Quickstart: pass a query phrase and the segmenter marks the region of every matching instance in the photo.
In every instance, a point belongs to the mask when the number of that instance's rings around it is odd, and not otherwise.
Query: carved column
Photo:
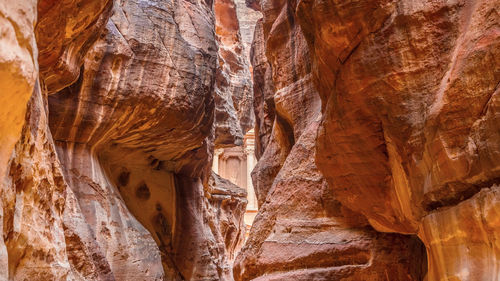
[[[214,172],[220,175],[219,166],[219,158],[222,153],[223,153],[224,149],[220,148],[219,149],[215,149],[214,152],[213,162],[212,169]]]
[[[247,161],[246,162],[246,177],[247,181],[246,186],[248,203],[247,210],[257,210],[257,201],[252,182],[251,173],[256,164],[255,153],[255,136],[253,130],[251,130],[245,135],[244,142],[244,148]]]

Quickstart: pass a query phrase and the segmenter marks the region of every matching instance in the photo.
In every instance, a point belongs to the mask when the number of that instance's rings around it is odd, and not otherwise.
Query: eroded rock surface
[[[34,31],[34,26],[36,22],[36,1],[21,1],[13,3],[10,1],[4,0],[0,2],[0,29],[2,35],[0,39],[0,48],[2,51],[0,57],[0,88],[2,92],[0,95],[0,101],[2,105],[0,112],[0,153],[0,176],[3,178],[7,170],[7,165],[15,145],[19,139],[23,125],[28,101],[33,93],[37,80],[38,68],[35,36]]]
[[[39,10],[52,4],[45,1],[0,1],[1,51],[1,91],[0,98],[4,106],[1,117],[2,145],[0,170],[2,181],[0,192],[0,211],[3,236],[0,242],[0,280],[74,280],[91,276],[96,280],[113,280],[104,266],[97,268],[99,257],[98,253],[89,253],[92,257],[86,265],[76,264],[71,256],[79,254],[75,252],[68,255],[69,245],[67,239],[66,230],[71,231],[72,226],[65,226],[65,214],[68,206],[73,206],[71,202],[73,195],[68,189],[56,154],[48,124],[47,105],[44,76],[39,74],[39,61],[46,59],[46,54],[39,52],[39,46],[50,43],[39,41],[38,34],[48,32],[43,24],[37,25],[37,9],[38,11],[38,22],[51,21],[57,26],[63,18],[47,18],[45,14]],[[111,5],[111,1],[87,1],[86,13],[79,13],[77,2],[66,1],[64,8],[74,10],[70,21],[84,23],[85,28],[72,30],[63,40],[69,41],[81,39],[87,44],[92,44],[95,36],[103,26],[103,22],[85,18],[88,13],[105,20]],[[66,52],[67,45],[61,46],[60,51],[51,55],[55,58],[63,55],[72,67],[80,68],[78,53],[84,52],[85,47],[80,44],[71,46],[71,51]],[[56,5],[51,7],[53,13],[62,13],[63,7]],[[78,220],[74,217],[73,226],[78,226]],[[13,150],[12,145],[19,139]],[[10,156],[10,165],[6,163]],[[63,38],[52,37],[51,40]]]
[[[332,187],[338,199],[346,206],[365,215],[378,231],[418,233],[428,250],[429,262],[429,280],[495,280],[500,278],[500,273],[496,267],[498,260],[494,253],[498,251],[496,234],[500,229],[498,222],[488,220],[500,207],[495,186],[499,175],[498,98],[500,75],[499,52],[500,36],[498,10],[499,1],[364,1],[357,4],[326,3],[315,1],[301,2],[299,10],[301,26],[307,27],[307,37],[312,53],[314,81],[322,97],[324,117],[317,148],[318,165]]]
[[[218,147],[242,145],[243,141],[243,136],[253,125],[254,120],[253,115],[253,90],[249,62],[246,51],[251,42],[247,41],[243,43],[240,31],[240,23],[237,11],[237,6],[233,0],[215,0],[214,6],[216,21],[216,36],[219,47],[218,52],[218,63],[216,80],[215,97],[216,111],[215,115],[216,133],[215,145]],[[247,22],[245,28],[252,29]]]
[[[243,219],[247,203],[247,194],[245,190],[212,172],[209,182],[205,191],[205,197],[208,198],[209,206],[209,219],[213,234],[218,246],[219,258],[223,259],[222,263],[222,274],[219,280],[233,280],[233,262],[237,254],[243,245],[245,238],[246,225]]]
[[[54,93],[75,82],[78,78],[80,74],[80,66],[82,65],[84,56],[91,47],[98,37],[102,28],[106,23],[110,15],[113,4],[113,0],[95,1],[89,1],[67,0],[58,1],[48,0],[39,0],[37,7],[37,20],[35,32],[38,52],[39,56],[38,60],[43,88],[46,93]]]
[[[275,116],[274,91],[274,87],[272,77],[272,71],[271,66],[267,59],[265,51],[263,23],[261,18],[257,23],[254,33],[254,38],[250,52],[251,61],[253,68],[254,111],[255,117],[255,133],[256,137],[255,144],[256,148],[255,153],[258,160],[261,157],[269,143],[273,124]]]
[[[11,89],[3,98],[19,103],[18,107],[5,112],[5,144],[2,148],[2,172],[8,172],[1,191],[3,238],[0,247],[0,280],[232,280],[231,264],[235,253],[241,245],[245,228],[242,222],[246,201],[244,191],[219,179],[211,181],[210,164],[214,138],[214,95],[218,48],[215,33],[215,19],[211,3],[180,1],[88,1],[84,2],[69,1],[24,1],[11,7],[2,2],[0,7],[6,22],[0,25],[9,36],[1,38],[1,43],[14,51],[12,57],[5,56],[5,71],[15,79],[2,80],[2,86]],[[32,92],[32,97],[25,115],[27,101]],[[11,153],[10,167],[6,163]],[[14,143],[20,138],[12,154]]]
[[[293,103],[280,104],[283,87],[288,96],[301,72],[301,68],[287,68],[287,64],[293,64],[303,46],[296,42],[286,45],[287,52],[279,47],[291,37],[297,38],[296,25],[300,26],[310,52],[300,65],[311,63],[311,79],[321,98],[322,116],[316,148],[316,163],[333,191],[333,195],[343,206],[363,215],[377,231],[416,234],[426,245],[429,264],[428,280],[495,280],[499,278],[497,251],[497,234],[500,226],[494,218],[498,212],[498,103],[500,72],[498,57],[500,39],[499,32],[498,1],[382,1],[345,2],[299,1],[261,1],[261,8],[264,13],[263,30],[266,45],[266,57],[271,62],[275,92],[274,101],[277,117],[289,121],[289,128],[278,130],[274,127],[271,136],[291,132],[296,140],[301,118],[282,110]],[[276,145],[271,138],[255,173],[262,206],[275,201],[273,192],[277,177],[272,181],[277,170],[285,168],[282,156],[290,145]],[[266,128],[264,96],[256,91],[256,101],[260,95],[261,105],[257,104],[257,126]],[[262,143],[266,143],[269,133],[261,133]]]
[[[309,50],[302,29],[297,23],[297,18],[291,11],[295,10],[291,3],[264,2],[261,7],[265,18],[257,24],[252,54],[254,69],[255,109],[257,120],[259,162],[252,173],[260,209],[250,233],[250,237],[237,258],[234,270],[235,280],[422,280],[425,273],[425,249],[416,236],[378,233],[370,227],[366,218],[343,206],[335,197],[333,191],[315,164],[317,133],[321,116],[321,99],[313,84]]]
[[[65,206],[65,193],[66,187],[48,129],[48,119],[38,85],[29,103],[26,118],[26,123],[22,131],[21,138],[17,144],[11,160],[7,178],[3,182],[1,199],[2,203],[3,239],[7,250],[0,260],[9,267],[2,267],[2,280],[21,280],[62,279],[72,275],[70,264],[65,251],[65,239],[63,225],[63,214]]]
[[[212,126],[214,119],[214,89],[217,67],[217,48],[214,27],[215,20],[210,6],[204,2],[188,2],[184,1],[164,2],[117,1],[111,18],[102,37],[87,54],[80,80],[70,87],[49,97],[51,127],[61,159],[86,218],[114,271],[122,274],[121,279],[133,276],[158,276],[162,270],[154,256],[155,251],[161,254],[166,280],[222,280],[228,274],[225,248],[220,246],[221,231],[215,219],[223,220],[206,199],[204,189],[208,182],[213,135]],[[241,238],[235,239],[226,246],[234,248]],[[242,230],[239,226],[232,230],[236,236]],[[150,259],[139,256],[145,253],[152,255]],[[118,253],[123,258],[116,260],[112,258]],[[138,244],[131,248],[130,239]],[[244,209],[244,203],[233,207]]]
[[[499,119],[500,43],[499,0],[375,0],[353,1],[217,0],[213,1],[71,0],[0,0],[0,232],[0,280],[249,280],[448,280],[497,281],[500,277],[499,247],[500,219],[500,150]],[[246,245],[236,258],[244,236],[245,192],[209,171],[213,148],[240,144],[243,134],[253,125],[253,113],[256,120],[256,155],[260,160],[253,174],[260,210]]]

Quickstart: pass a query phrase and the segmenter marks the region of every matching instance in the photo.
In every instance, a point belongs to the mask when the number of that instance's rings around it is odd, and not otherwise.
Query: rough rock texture
[[[312,53],[314,81],[322,97],[324,116],[318,144],[317,162],[339,201],[346,206],[365,215],[377,230],[418,234],[428,249],[429,263],[429,280],[496,280],[500,278],[497,234],[500,230],[497,215],[500,209],[497,190],[500,168],[499,126],[500,36],[498,9],[500,1],[361,1],[354,3],[311,1],[300,2],[297,11]]]
[[[499,0],[358,0],[350,1],[292,0],[215,0],[113,0],[0,0],[0,232],[0,280],[233,280],[289,280],[449,280],[496,281],[500,279],[500,127],[500,33]],[[213,147],[239,144],[244,133],[252,126],[252,105],[256,120],[256,154],[260,160],[253,174],[260,209],[246,246],[231,265],[243,241],[245,192],[209,171]],[[260,14],[247,8],[264,13],[253,33],[253,24]],[[252,49],[248,48],[251,33],[255,35]]]
[[[257,120],[259,162],[253,172],[253,178],[258,198],[260,210],[252,227],[249,238],[236,260],[234,270],[235,280],[422,280],[425,273],[425,249],[416,236],[378,233],[370,227],[366,219],[341,205],[336,199],[331,189],[315,164],[317,133],[321,116],[321,100],[313,84],[309,50],[301,28],[297,23],[289,3],[263,2],[264,19],[257,24],[252,51],[252,60],[254,64],[255,108]]]
[[[58,1],[44,0],[37,1],[33,0],[14,1],[2,0],[0,4],[0,26],[1,30],[0,47],[2,51],[0,58],[0,88],[2,92],[0,100],[3,106],[0,112],[0,144],[2,148],[0,152],[0,175],[5,175],[5,167],[14,146],[20,135],[24,120],[27,102],[32,95],[40,72],[42,89],[62,88],[68,85],[77,78],[82,56],[92,44],[108,17],[112,4],[111,0],[99,1],[86,1],[82,2],[73,0]]]
[[[242,145],[243,136],[253,125],[254,120],[253,115],[252,83],[249,64],[245,51],[250,42],[243,44],[240,32],[240,24],[237,12],[237,7],[233,0],[215,0],[214,6],[216,21],[216,34],[219,47],[218,52],[218,63],[215,96],[216,111],[215,115],[216,133],[216,138],[215,143],[216,147]]]
[[[273,124],[275,116],[274,91],[274,87],[272,77],[272,70],[265,54],[265,49],[262,18],[257,23],[255,28],[254,39],[250,52],[251,61],[253,68],[254,111],[255,117],[255,133],[256,137],[255,142],[255,154],[258,160],[261,157],[269,143]]]
[[[113,2],[112,0],[97,1],[89,1],[67,0],[58,1],[50,0],[39,0],[37,5],[38,19],[35,32],[38,52],[39,56],[38,60],[43,89],[47,93],[53,93],[75,82],[79,76],[83,58],[89,49],[98,37],[101,29],[106,23],[110,15]]]
[[[233,280],[233,272],[232,265],[237,253],[243,245],[246,226],[243,217],[246,209],[247,201],[247,194],[245,190],[235,185],[228,180],[224,179],[213,172],[205,191],[205,197],[209,200],[210,207],[208,207],[210,216],[209,219],[212,232],[218,244],[219,258],[224,259],[219,263],[223,265],[223,273],[219,280]]]
[[[6,0],[0,1],[0,50],[10,50],[8,51],[2,51],[0,55],[0,101],[2,105],[0,112],[0,153],[0,176],[3,178],[7,170],[7,165],[13,149],[20,136],[26,111],[26,105],[34,90],[37,79],[38,68],[36,46],[34,31],[34,26],[36,22],[36,1],[19,1],[14,2]]]
[[[231,280],[233,255],[241,245],[245,228],[242,219],[246,204],[245,192],[220,179],[209,180],[214,136],[214,93],[218,50],[212,4],[202,1],[85,1],[69,1],[26,1],[10,6],[4,1],[0,3],[0,26],[7,36],[0,38],[0,44],[13,52],[1,52],[2,89],[10,90],[1,96],[7,106],[12,101],[16,106],[2,112],[2,171],[6,176],[0,190],[0,214],[3,237],[0,242],[0,280]],[[38,21],[35,28],[37,9]]]
[[[242,253],[235,268],[238,277],[245,281],[266,273],[264,264],[280,261],[280,257],[265,251],[266,244],[279,233],[270,221],[279,221],[280,216],[299,218],[306,210],[297,215],[281,215],[284,201],[273,208],[274,202],[292,194],[292,190],[281,192],[280,180],[299,181],[301,177],[300,168],[286,176],[290,158],[305,157],[305,152],[294,154],[297,146],[305,141],[304,130],[317,121],[303,116],[316,116],[320,122],[316,144],[307,148],[316,151],[314,158],[339,204],[364,216],[377,231],[416,234],[426,244],[428,260],[428,280],[497,280],[500,276],[498,256],[499,209],[498,184],[499,173],[498,100],[500,77],[499,49],[500,37],[498,8],[500,1],[395,1],[385,0],[363,1],[268,1],[248,1],[248,5],[264,11],[262,31],[256,30],[253,58],[258,145],[257,156],[261,156],[253,177],[262,209],[250,236],[249,244]],[[321,98],[321,115],[314,115],[317,103],[301,101],[314,91],[308,81],[312,81]],[[277,279],[299,278],[292,268],[283,267]],[[305,198],[298,183],[293,196]],[[265,77],[270,71],[265,61],[270,62],[272,81]],[[319,205],[328,206],[320,195]],[[306,138],[315,138],[315,129]],[[269,98],[274,87],[273,101]],[[269,120],[276,120],[271,128]],[[310,64],[311,76],[306,70]],[[274,105],[276,117],[271,114]],[[307,204],[301,199],[299,206]]]
[[[262,14],[259,10],[255,10],[251,5],[247,5],[246,0],[235,0],[236,10],[238,19],[240,23],[240,29],[241,39],[243,46],[244,59],[250,63],[250,51],[254,36],[255,29],[258,19],[262,18]]]
[[[10,164],[9,175],[4,181],[1,200],[3,207],[3,230],[6,248],[5,259],[8,264],[8,270],[2,271],[5,275],[3,280],[78,280],[82,278],[97,280],[114,280],[110,269],[89,233],[88,227],[81,218],[81,212],[73,194],[66,184],[56,153],[48,127],[46,107],[38,86],[28,105],[28,111],[26,115],[26,123],[23,129],[21,139],[17,144]]]
[[[0,259],[2,263],[2,280],[20,280],[61,279],[70,275],[70,266],[65,251],[65,239],[63,225],[64,196],[65,188],[64,181],[57,161],[57,157],[48,132],[47,117],[38,85],[28,107],[26,118],[26,124],[23,128],[20,141],[17,143],[8,173],[8,177],[3,181],[1,197],[3,212],[3,239],[6,252]]]
[[[66,207],[71,207],[72,194],[67,189],[48,128],[46,94],[42,74],[40,84],[38,68],[39,62],[47,57],[36,47],[44,44],[38,40],[38,34],[46,32],[46,28],[53,29],[42,24],[35,26],[38,9],[43,9],[52,4],[46,1],[0,1],[1,51],[1,91],[0,98],[4,105],[1,118],[2,138],[2,145],[0,170],[2,181],[0,189],[0,215],[3,235],[0,241],[0,280],[79,280],[82,267],[75,266],[67,249],[65,218]],[[111,1],[87,1],[86,13],[78,13],[78,3],[66,0],[64,8],[74,10],[71,20],[84,25],[84,29],[73,30],[66,35],[65,41],[77,40],[78,36],[87,44],[93,44],[92,33],[98,33],[103,26],[103,22],[84,18],[87,12],[97,17],[105,17],[111,6]],[[64,54],[66,62],[74,63],[73,67],[79,67],[77,54],[85,48],[81,44],[71,45],[71,51]],[[47,20],[58,26],[65,19],[60,17],[47,19],[45,14],[38,10],[38,24]],[[95,279],[111,280],[103,268],[94,271]],[[62,7],[56,5],[51,7],[55,13],[62,13]],[[12,144],[21,136],[13,151]],[[98,262],[100,256],[96,255],[91,260]],[[64,45],[60,49],[63,54],[68,46]],[[56,58],[62,54],[56,53],[52,56]],[[78,225],[77,217],[72,224]],[[11,157],[9,165],[5,162]]]
[[[115,1],[115,9],[103,36],[87,54],[80,79],[77,83],[49,98],[51,128],[66,175],[85,216],[116,277],[121,279],[139,276],[155,278],[163,273],[155,258],[158,249],[153,240],[158,244],[166,280],[219,280],[228,274],[224,248],[219,245],[217,224],[212,220],[219,217],[204,196],[204,187],[207,183],[211,150],[214,101],[213,95],[217,61],[217,48],[214,31],[214,17],[210,7],[204,2],[173,1],[144,2],[142,1]],[[226,245],[234,248],[241,237]],[[234,233],[244,230],[236,227]],[[130,240],[137,244],[131,248]],[[151,258],[143,257],[147,252]]]

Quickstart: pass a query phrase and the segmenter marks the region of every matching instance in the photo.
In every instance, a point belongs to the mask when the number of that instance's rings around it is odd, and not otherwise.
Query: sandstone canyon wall
[[[258,164],[253,173],[261,210],[251,231],[249,240],[237,259],[234,276],[239,280],[422,280],[425,274],[427,280],[499,280],[498,255],[499,211],[498,182],[498,99],[500,72],[498,54],[500,39],[498,1],[295,1],[265,0],[247,2],[250,6],[261,10],[264,16],[255,33],[252,60],[253,65]],[[322,253],[355,248],[359,251],[325,255]],[[389,254],[377,247],[387,242],[393,252]],[[364,248],[373,258],[358,259]],[[427,255],[421,253],[423,247],[415,240],[417,236],[424,243]],[[402,259],[391,260],[396,255]]]
[[[500,76],[499,52],[500,48],[498,1],[366,1],[360,6],[340,5],[336,3],[320,7],[313,1],[302,5],[299,9],[303,25],[309,27],[308,43],[314,50],[312,57],[315,81],[323,102],[324,116],[317,144],[317,163],[339,200],[346,206],[366,216],[378,231],[417,234],[426,245],[429,262],[428,280],[496,280],[500,278],[497,238],[500,228],[497,218],[500,206],[497,187],[499,174],[498,99]],[[334,32],[325,32],[325,27],[335,25]]]
[[[254,70],[254,83],[256,126],[259,162],[253,173],[260,209],[253,226],[248,240],[237,259],[235,269],[235,280],[422,280],[425,270],[425,250],[416,237],[394,234],[378,233],[370,227],[366,219],[345,207],[339,202],[315,163],[317,133],[321,116],[321,99],[313,83],[309,49],[301,27],[297,22],[297,17],[291,13],[294,9],[290,4],[262,2],[264,19],[257,24],[252,51],[252,59]]]
[[[250,71],[249,62],[245,57],[245,45],[241,38],[239,20],[237,12],[237,6],[233,0],[216,0],[214,4],[216,23],[216,35],[219,46],[218,53],[218,63],[215,90],[215,96],[216,110],[215,117],[216,121],[215,144],[217,148],[239,145],[243,145],[243,135],[253,126],[252,93],[252,83]]]
[[[0,280],[359,280],[496,281],[500,279],[500,154],[500,33],[499,0],[331,0],[171,0],[0,0],[0,233]],[[244,247],[246,192],[210,171],[213,149],[242,144],[243,135],[255,124],[256,156],[259,161],[252,175],[260,210]]]
[[[2,99],[13,104],[3,113],[2,168],[6,175],[1,188],[1,215],[3,238],[0,245],[0,280],[232,280],[231,260],[244,239],[243,213],[246,205],[246,193],[242,190],[210,173],[211,159],[216,129],[220,124],[214,123],[215,93],[219,46],[216,37],[213,3],[184,1],[22,1],[16,5],[2,1],[0,8],[3,21],[1,25],[9,36],[1,38],[0,42],[14,52],[2,52],[2,79]],[[245,127],[251,121],[233,107],[226,111]],[[241,90],[236,98],[251,103]]]

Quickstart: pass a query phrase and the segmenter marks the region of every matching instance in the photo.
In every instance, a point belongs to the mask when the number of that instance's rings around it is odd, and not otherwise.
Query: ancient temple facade
[[[257,162],[254,152],[255,144],[255,136],[253,128],[245,135],[243,145],[235,147],[216,149],[214,153],[213,170],[222,177],[229,180],[233,183],[246,190],[248,202],[247,209],[245,215],[245,222],[248,228],[250,227],[257,212],[258,208],[257,200],[252,182],[251,173]]]

